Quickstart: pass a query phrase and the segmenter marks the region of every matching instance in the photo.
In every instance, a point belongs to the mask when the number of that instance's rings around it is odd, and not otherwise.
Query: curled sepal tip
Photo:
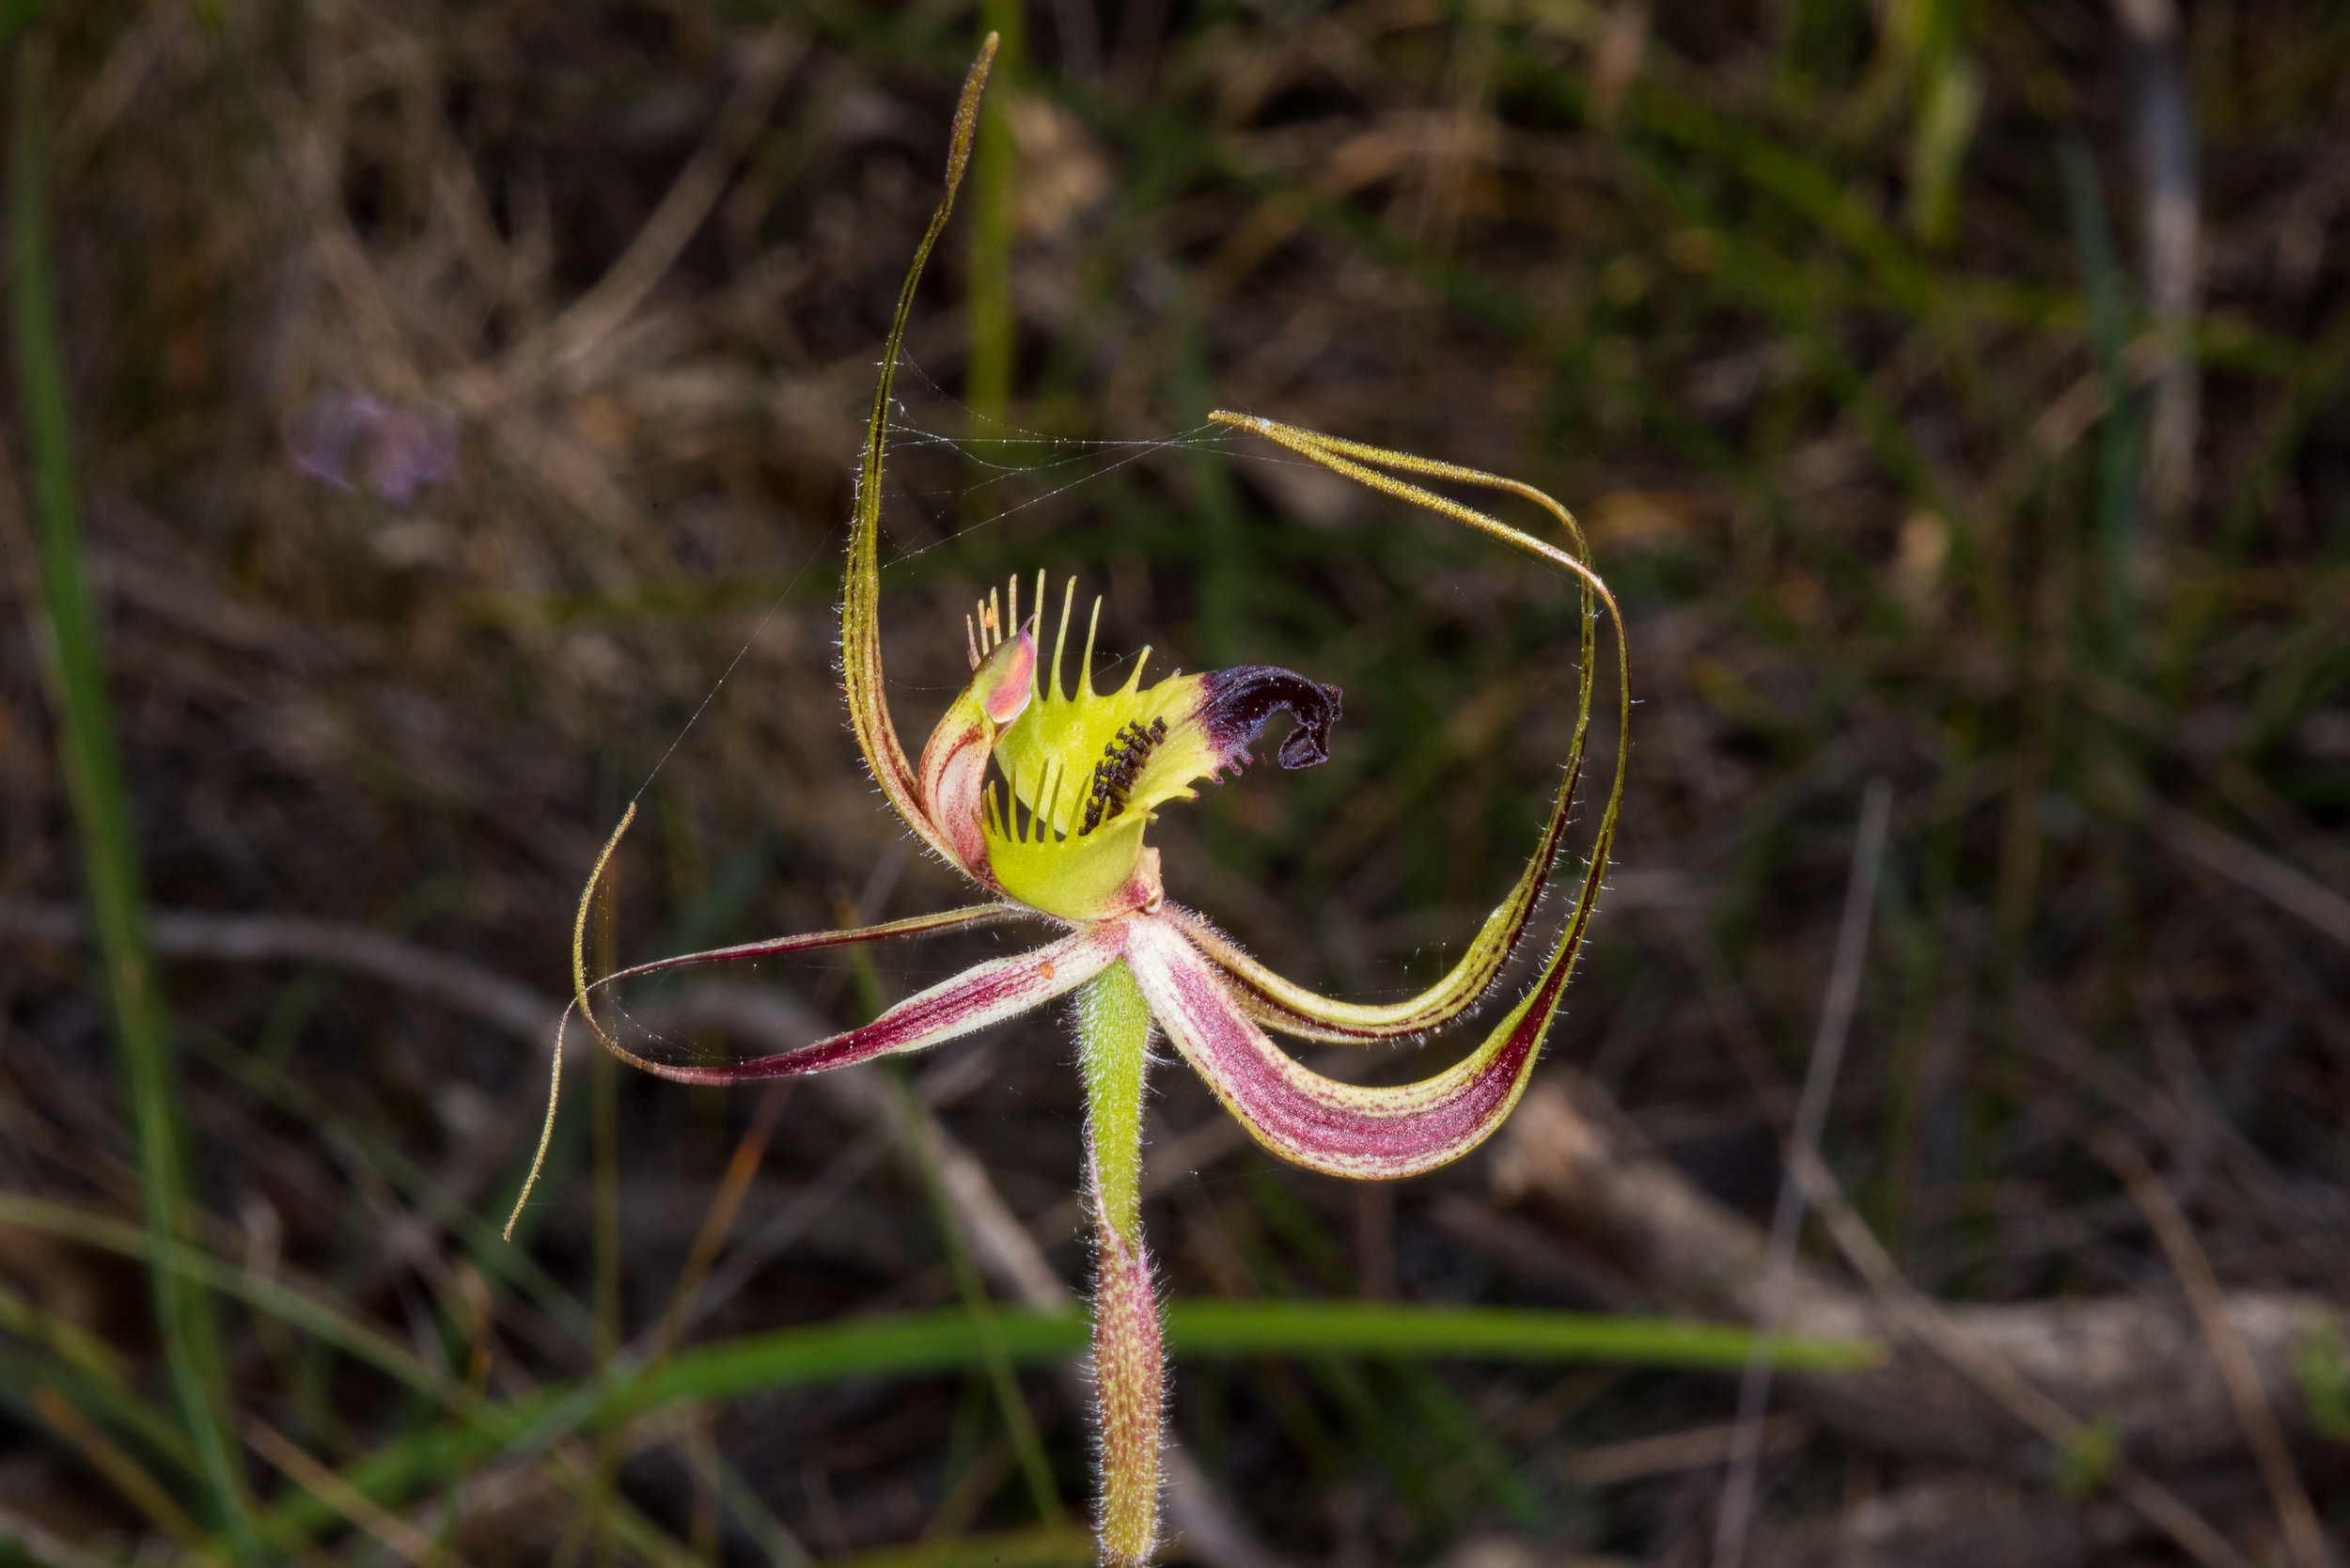
[[[1540,839],[1515,884],[1450,970],[1419,995],[1386,1004],[1353,1003],[1323,996],[1278,976],[1197,916],[1167,904],[1165,912],[1222,971],[1236,1005],[1257,1023],[1293,1036],[1333,1043],[1365,1043],[1423,1033],[1448,1024],[1489,995],[1529,931],[1553,870],[1582,776],[1594,707],[1597,619],[1603,607],[1609,623],[1617,666],[1615,768],[1590,860],[1552,964],[1572,961],[1574,942],[1589,917],[1608,858],[1624,784],[1630,714],[1628,650],[1622,616],[1607,588],[1589,564],[1589,546],[1572,511],[1532,485],[1486,472],[1346,440],[1257,416],[1218,410],[1208,416],[1216,424],[1250,431],[1360,484],[1458,522],[1546,563],[1575,581],[1582,603],[1576,720],[1560,783]],[[1566,538],[1563,549],[1434,491],[1397,477],[1400,473],[1513,494],[1550,512]]]

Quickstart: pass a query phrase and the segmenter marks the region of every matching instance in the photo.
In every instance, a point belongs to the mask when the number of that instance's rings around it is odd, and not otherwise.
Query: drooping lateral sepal
[[[591,1016],[590,1021],[607,1049],[644,1071],[673,1081],[702,1085],[725,1085],[827,1071],[887,1055],[922,1050],[1023,1014],[1085,983],[1120,954],[1127,935],[1121,925],[1090,926],[1031,951],[984,963],[892,1007],[867,1025],[790,1051],[716,1067],[659,1062],[619,1043]]]
[[[1330,1175],[1387,1180],[1418,1174],[1456,1160],[1494,1132],[1523,1093],[1564,986],[1572,960],[1557,961],[1474,1054],[1450,1068],[1416,1083],[1388,1087],[1355,1086],[1314,1073],[1282,1052],[1237,1005],[1219,971],[1162,916],[1136,918],[1125,959],[1162,1029],[1233,1115],[1267,1148],[1283,1158]]]
[[[1194,911],[1167,902],[1162,910],[1223,971],[1240,1006],[1261,1025],[1291,1036],[1332,1043],[1369,1043],[1419,1034],[1443,1027],[1482,1001],[1524,944],[1558,859],[1582,774],[1584,729],[1579,727],[1571,757],[1541,838],[1515,884],[1445,975],[1418,995],[1386,1003],[1353,1003],[1315,993],[1271,969]]]
[[[1369,488],[1459,522],[1550,565],[1576,583],[1581,603],[1576,719],[1559,787],[1542,835],[1515,884],[1449,972],[1418,996],[1380,1004],[1351,1003],[1317,994],[1273,972],[1196,915],[1167,905],[1163,910],[1221,970],[1238,1005],[1256,1022],[1296,1037],[1333,1043],[1363,1043],[1421,1033],[1450,1022],[1488,995],[1527,935],[1559,854],[1582,775],[1593,713],[1597,621],[1603,606],[1612,627],[1617,666],[1615,769],[1587,872],[1550,964],[1572,962],[1575,940],[1590,913],[1607,860],[1623,790],[1630,718],[1628,654],[1622,620],[1611,594],[1589,563],[1589,546],[1572,512],[1538,488],[1501,476],[1324,435],[1261,417],[1216,411],[1213,422],[1249,431]],[[1511,494],[1543,508],[1559,525],[1569,546],[1564,550],[1442,494],[1395,476],[1401,473]]]
[[[999,902],[863,927],[794,933],[668,957],[620,969],[589,983],[587,975],[587,933],[593,906],[607,871],[638,811],[632,801],[595,861],[575,911],[572,948],[572,996],[557,1021],[551,1061],[548,1103],[536,1152],[505,1231],[509,1241],[550,1149],[559,1100],[565,1036],[573,1012],[579,1013],[600,1043],[619,1058],[652,1072],[663,1069],[620,1045],[593,1011],[596,994],[622,982],[687,967],[746,961],[907,937],[977,929],[1011,920],[1036,918],[1034,912],[1016,904]]]

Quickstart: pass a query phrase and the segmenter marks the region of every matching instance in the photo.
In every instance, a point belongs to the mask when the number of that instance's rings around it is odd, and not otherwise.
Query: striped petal
[[[1572,964],[1555,961],[1478,1051],[1453,1067],[1416,1083],[1391,1087],[1353,1086],[1314,1073],[1280,1051],[1237,1004],[1221,972],[1165,917],[1133,917],[1125,959],[1161,1027],[1234,1116],[1268,1149],[1286,1159],[1327,1174],[1370,1179],[1402,1178],[1435,1168],[1467,1152],[1497,1127],[1524,1091]]]
[[[1069,992],[1096,975],[1121,953],[1125,933],[1116,923],[1086,928],[1030,952],[984,963],[890,1008],[869,1025],[792,1050],[722,1066],[688,1066],[655,1061],[619,1043],[593,1015],[582,1010],[600,1041],[617,1056],[646,1072],[678,1083],[727,1085],[827,1071],[887,1055],[920,1050],[1017,1016]]]
[[[985,927],[1014,919],[1036,918],[1035,912],[1010,902],[982,904],[866,927],[791,934],[664,958],[620,969],[589,983],[586,972],[586,935],[597,891],[637,811],[632,802],[594,863],[576,910],[572,954],[574,991],[557,1022],[547,1107],[537,1150],[505,1230],[509,1241],[550,1149],[559,1103],[565,1034],[574,1011],[584,1018],[600,1043],[624,1060],[659,1075],[702,1084],[818,1071],[891,1050],[908,1050],[945,1040],[1022,1010],[1019,1006],[950,1027],[952,1010],[937,996],[958,980],[910,1000],[857,1032],[862,1056],[842,1055],[843,1036],[726,1070],[682,1069],[655,1063],[619,1045],[593,1012],[594,993],[623,981],[687,967]],[[885,1030],[877,1045],[869,1034],[928,998],[927,1039],[893,1041]],[[1058,974],[1055,944],[1026,957],[1048,982]],[[1082,954],[1074,968],[1079,980],[1098,971],[1107,958],[1086,967]],[[998,961],[958,978],[966,981],[989,969],[1019,961]],[[966,1007],[1000,1006],[982,996],[964,996]],[[799,1064],[746,1071],[789,1060]],[[1057,993],[1045,993],[1026,1005],[1032,1006]],[[826,1060],[809,1056],[828,1051]]]
[[[989,867],[987,844],[982,829],[982,793],[990,760],[1003,728],[1018,717],[1032,697],[1036,650],[1033,629],[1024,627],[1011,636],[995,641],[984,657],[976,657],[973,677],[944,715],[926,745],[919,769],[919,794],[927,815],[957,866],[975,880],[993,887],[997,882]]]
[[[967,165],[980,94],[992,63],[995,45],[985,44],[967,76],[956,112],[943,195],[903,283],[885,342],[862,458],[844,579],[841,616],[842,678],[853,730],[879,787],[902,820],[937,853],[959,866],[968,866],[954,839],[927,810],[916,774],[900,740],[885,699],[878,626],[878,545],[885,438],[896,368],[920,275],[949,217],[958,185]]]
[[[1167,904],[1163,910],[1225,974],[1236,1004],[1259,1024],[1296,1037],[1343,1043],[1393,1039],[1438,1028],[1477,1004],[1489,991],[1522,943],[1548,884],[1580,783],[1593,707],[1596,612],[1603,604],[1613,628],[1619,674],[1617,758],[1614,777],[1584,886],[1550,964],[1569,964],[1604,873],[1622,794],[1629,723],[1628,661],[1621,615],[1606,587],[1580,557],[1589,554],[1579,526],[1566,508],[1533,487],[1495,475],[1333,438],[1270,420],[1217,411],[1212,420],[1258,434],[1365,485],[1469,525],[1551,565],[1577,582],[1582,598],[1577,719],[1559,792],[1540,839],[1516,883],[1449,972],[1419,995],[1388,1004],[1351,1003],[1317,994],[1273,972],[1197,915]],[[1381,467],[1516,494],[1543,508],[1558,520],[1574,548],[1571,554],[1420,486],[1397,479]]]

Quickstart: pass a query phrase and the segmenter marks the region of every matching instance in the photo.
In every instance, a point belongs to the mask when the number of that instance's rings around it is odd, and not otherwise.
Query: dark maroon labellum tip
[[[1295,728],[1278,747],[1277,760],[1285,769],[1304,768],[1326,760],[1329,729],[1341,714],[1341,691],[1277,666],[1246,666],[1209,672],[1203,678],[1202,727],[1212,747],[1227,764],[1239,761],[1275,710],[1287,710],[1295,719]]]

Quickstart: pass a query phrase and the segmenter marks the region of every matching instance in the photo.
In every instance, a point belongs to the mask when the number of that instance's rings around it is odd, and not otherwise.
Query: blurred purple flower
[[[425,487],[444,481],[453,473],[457,455],[456,418],[446,406],[429,401],[407,407],[392,405],[369,394],[327,389],[312,396],[285,424],[283,433],[288,458],[298,468],[346,491],[365,489],[388,503],[404,504]]]

